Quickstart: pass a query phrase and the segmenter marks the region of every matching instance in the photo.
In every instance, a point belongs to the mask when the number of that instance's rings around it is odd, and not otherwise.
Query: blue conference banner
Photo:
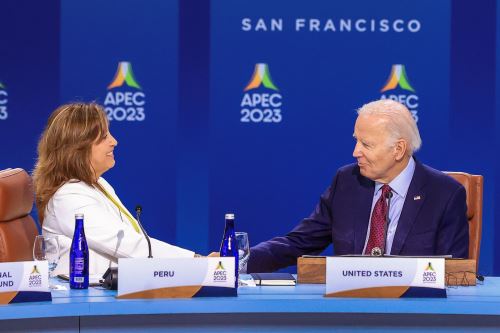
[[[461,170],[475,174],[484,175],[483,218],[482,228],[481,253],[479,271],[483,274],[491,274],[494,270],[494,252],[497,247],[494,235],[500,230],[495,227],[494,219],[495,195],[495,174],[499,170],[494,168],[498,158],[491,150],[496,135],[495,118],[495,95],[499,89],[495,87],[495,44],[496,0],[486,0],[481,2],[465,1],[452,1],[451,39],[450,112],[449,126],[452,140],[445,155],[452,170]],[[497,257],[496,270],[500,268]]]
[[[0,170],[9,167],[22,167],[29,172],[33,169],[36,159],[36,151],[38,138],[44,127],[49,113],[58,105],[59,99],[59,3],[54,1],[46,3],[26,0],[1,1],[0,8],[0,44],[2,48],[0,55]]]
[[[165,1],[161,0],[142,2],[130,0],[96,1],[63,1],[61,13],[61,99],[63,103],[79,100],[88,101],[94,100],[103,105],[110,121],[110,131],[119,142],[115,152],[116,166],[103,176],[111,183],[126,206],[132,211],[138,203],[143,207],[142,221],[152,237],[175,243],[176,209],[175,202],[175,155],[178,148],[176,144],[177,94],[178,1]],[[82,17],[90,19],[82,21]]]
[[[408,106],[418,121],[424,144],[417,158],[443,170],[449,167],[441,154],[448,148],[450,1],[403,2],[392,0],[374,2],[369,0],[296,2],[280,1],[240,1],[218,0],[212,2],[211,59],[211,178],[210,197],[217,199],[212,201],[210,215],[213,224],[229,209],[236,213],[239,228],[250,232],[254,244],[274,236],[284,234],[311,212],[320,195],[328,185],[338,167],[353,162],[352,153],[354,142],[352,135],[357,108],[370,101],[382,98],[396,99]],[[210,239],[214,245],[220,235],[214,229]]]
[[[500,215],[495,200],[500,164],[490,142],[500,143],[496,130],[500,128],[499,57],[499,0],[420,1],[382,0],[241,1],[219,0],[86,0],[42,2],[34,0],[5,0],[0,3],[0,42],[4,51],[0,53],[0,168],[19,167],[32,171],[36,158],[36,144],[49,115],[60,104],[75,101],[96,101],[104,105],[119,144],[115,152],[116,166],[105,175],[130,211],[138,204],[143,205],[143,223],[152,236],[203,253],[218,249],[223,230],[225,213],[236,213],[236,229],[249,232],[251,245],[288,231],[310,212],[340,166],[353,162],[353,129],[357,108],[374,99],[391,98],[406,104],[418,121],[424,143],[416,158],[438,169],[467,172],[485,175],[484,204],[480,272],[487,275],[500,272],[499,229],[494,226]]]

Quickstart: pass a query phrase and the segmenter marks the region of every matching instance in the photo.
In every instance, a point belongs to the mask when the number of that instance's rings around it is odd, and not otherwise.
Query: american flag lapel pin
[[[421,196],[419,195],[415,195],[413,199],[414,199],[414,201],[420,200],[421,198]]]

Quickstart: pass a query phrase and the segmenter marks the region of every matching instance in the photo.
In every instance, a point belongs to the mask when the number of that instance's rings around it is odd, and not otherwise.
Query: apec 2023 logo
[[[244,94],[240,104],[241,110],[241,116],[240,121],[244,123],[278,123],[282,121],[282,96],[279,92],[279,90],[272,80],[270,74],[268,65],[264,63],[257,63],[255,67],[251,80],[244,89],[245,94]]]
[[[108,117],[109,121],[144,121],[146,116],[145,111],[146,96],[141,87],[137,82],[132,71],[132,66],[130,62],[119,62],[117,70],[114,79],[108,87],[108,91],[105,98],[104,104],[106,113]]]
[[[392,67],[391,72],[384,87],[381,90],[382,95],[380,99],[391,99],[404,104],[408,108],[417,123],[419,119],[418,114],[419,98],[415,90],[410,83],[406,72],[405,65],[395,64]],[[391,93],[384,94],[389,91]]]
[[[6,89],[4,85],[0,82],[0,120],[7,120],[8,116],[7,103],[8,105],[8,94]]]

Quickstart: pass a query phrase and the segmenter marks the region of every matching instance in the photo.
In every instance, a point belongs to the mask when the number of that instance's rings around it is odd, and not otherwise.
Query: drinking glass
[[[247,265],[250,255],[250,253],[248,235],[246,232],[235,232],[235,237],[238,250],[239,260],[239,274],[246,274],[247,269]]]
[[[57,236],[38,235],[35,239],[33,250],[33,260],[40,261],[47,260],[48,264],[49,272],[49,277],[53,277],[53,272],[57,266],[60,257],[60,253],[58,240]]]

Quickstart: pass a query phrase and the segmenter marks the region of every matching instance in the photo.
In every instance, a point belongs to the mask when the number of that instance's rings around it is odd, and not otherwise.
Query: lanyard
[[[119,210],[122,213],[126,216],[130,223],[137,233],[141,233],[140,229],[136,221],[124,207],[119,203],[101,186],[103,191],[105,195]]]

